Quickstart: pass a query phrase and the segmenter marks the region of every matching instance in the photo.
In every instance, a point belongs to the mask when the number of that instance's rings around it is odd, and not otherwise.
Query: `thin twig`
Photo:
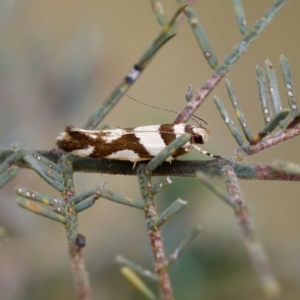
[[[271,270],[269,266],[268,259],[266,254],[262,245],[258,239],[255,232],[254,226],[244,199],[241,192],[237,178],[234,171],[230,166],[223,167],[224,175],[224,179],[229,197],[239,206],[235,209],[235,213],[242,232],[243,236],[244,243],[249,254],[255,269],[260,279],[263,288],[267,296],[272,297],[277,296],[280,292],[280,286],[277,280]]]
[[[181,6],[176,12],[173,17],[154,41],[150,47],[149,47],[138,61],[120,83],[104,101],[101,107],[96,110],[85,123],[82,128],[89,129],[95,129],[98,125],[118,102],[121,98],[129,89],[136,81],[141,74],[143,70],[147,67],[155,55],[165,43],[167,43],[175,34],[175,29],[178,25],[177,18],[183,10],[185,6]]]
[[[300,127],[290,129],[286,130],[282,130],[277,136],[273,136],[271,135],[267,136],[262,140],[255,145],[254,145],[249,148],[249,146],[245,146],[244,149],[247,154],[248,155],[252,155],[259,152],[269,148],[285,141],[299,135],[300,133]]]
[[[170,253],[169,259],[166,264],[168,268],[175,262],[179,259],[180,256],[184,253],[194,240],[198,237],[202,230],[202,228],[201,224],[197,224],[184,238],[171,254]]]
[[[300,181],[300,175],[291,175],[280,172],[275,172],[270,164],[254,163],[246,163],[236,162],[224,159],[215,159],[213,160],[176,160],[171,163],[165,162],[152,172],[152,176],[165,176],[190,177],[195,177],[196,171],[201,171],[210,177],[221,178],[222,174],[222,168],[224,165],[231,164],[235,171],[239,179],[254,180],[262,180],[295,181]],[[72,159],[74,172],[81,172],[128,175],[135,176],[137,172],[132,167],[132,162],[105,159],[74,156]],[[54,162],[58,160],[57,155],[51,151],[41,150],[36,150],[36,152],[46,157]],[[11,150],[6,150],[2,152],[0,150],[0,163],[8,157],[13,151]],[[29,167],[19,162],[16,162],[17,166],[21,168],[27,168]],[[257,145],[252,147],[255,149]],[[300,131],[298,128],[296,132]],[[248,149],[247,151],[252,151]]]
[[[275,130],[282,121],[286,119],[290,112],[290,110],[288,109],[284,109],[274,115],[274,116],[266,126],[255,136],[249,141],[250,145],[255,145],[259,142],[264,138],[266,137]],[[274,137],[273,135],[272,138]]]
[[[152,253],[154,261],[154,268],[159,280],[159,284],[161,296],[162,300],[170,300],[174,299],[170,279],[167,268],[165,268],[165,264],[166,258],[164,247],[163,245],[161,232],[159,228],[152,228],[153,221],[157,219],[157,211],[156,206],[154,201],[154,197],[151,193],[151,177],[147,175],[145,165],[140,164],[137,169],[139,181],[142,197],[145,203],[145,207],[144,208],[146,221],[150,243],[152,249]]]
[[[69,248],[69,253],[71,261],[71,267],[72,267],[75,284],[76,293],[79,300],[91,300],[91,289],[88,274],[86,270],[85,264],[83,256],[83,248],[85,245],[85,238],[78,231],[78,222],[77,215],[70,205],[70,200],[75,196],[73,177],[73,171],[72,164],[68,157],[69,156],[63,156],[60,161],[60,163],[64,175],[65,191],[62,195],[64,200],[67,205],[68,216],[68,222],[66,225],[66,230]]]
[[[236,17],[240,30],[241,33],[244,34],[246,33],[248,29],[247,27],[247,23],[243,7],[242,2],[241,0],[232,0],[234,6]]]
[[[211,68],[215,69],[218,65],[218,61],[216,56],[211,46],[204,29],[199,18],[198,17],[194,9],[190,6],[186,6],[184,10],[184,12],[187,18],[191,28],[199,45],[204,56],[208,62],[211,67]]]
[[[167,21],[163,6],[161,2],[162,1],[150,0],[152,9],[158,22],[161,26],[165,26]]]
[[[146,269],[145,269],[139,265],[120,255],[117,255],[115,259],[116,261],[117,262],[124,265],[129,267],[139,274],[140,275],[148,279],[156,282],[158,281],[158,277],[153,273]]]
[[[157,300],[156,296],[154,294],[150,289],[144,282],[131,268],[127,267],[122,267],[121,270],[122,273],[129,282],[139,291],[149,299],[152,300]]]
[[[182,123],[188,120],[190,117],[203,102],[215,87],[225,75],[229,70],[238,60],[247,49],[261,33],[279,12],[283,7],[287,4],[288,0],[277,0],[267,11],[263,16],[244,37],[242,41],[237,45],[233,49],[233,50],[224,60],[219,66],[214,73],[196,93],[193,98],[193,100],[189,102],[179,115],[177,117],[173,123],[175,124]]]

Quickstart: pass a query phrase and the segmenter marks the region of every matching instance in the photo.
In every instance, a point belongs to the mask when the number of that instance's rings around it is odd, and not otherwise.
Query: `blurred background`
[[[65,125],[81,126],[131,68],[159,33],[160,28],[152,12],[149,1],[130,0],[126,1],[15,0],[0,0],[0,29],[1,33],[0,52],[0,132],[1,148],[10,148],[12,143],[19,142],[32,149],[50,149],[55,147],[55,138]],[[265,299],[241,239],[241,235],[232,210],[194,179],[173,178],[175,184],[158,197],[160,211],[179,197],[190,202],[186,208],[162,228],[167,253],[171,252],[194,225],[200,222],[204,228],[201,237],[196,240],[188,251],[170,270],[176,299],[194,300],[237,299]],[[69,262],[64,226],[19,208],[16,204],[13,189],[17,186],[25,186],[59,198],[59,193],[49,186],[31,170],[20,170],[17,176],[1,189],[0,206],[0,224],[7,231],[0,241],[0,298],[5,300],[24,299],[74,299],[73,279]],[[95,299],[143,299],[123,278],[115,261],[115,255],[120,254],[152,270],[151,254],[142,212],[101,199],[92,207],[79,215],[80,232],[86,236],[87,244],[84,253]],[[243,192],[256,223],[257,230],[269,256],[272,267],[282,285],[282,299],[299,299],[300,287],[300,221],[299,182],[240,181]],[[300,93],[299,30],[300,1],[291,1],[227,75],[234,87],[253,134],[263,127],[254,69],[257,64],[262,65],[266,58],[270,59],[277,70],[282,99],[287,107],[278,58],[282,53],[289,59],[293,72],[296,95]],[[212,73],[187,23],[183,22],[176,37],[164,46],[129,92],[132,97],[149,104],[181,111],[185,104],[185,94],[190,83],[196,91]],[[231,1],[204,0],[196,2],[195,7],[220,62],[242,38],[237,25]],[[234,114],[223,80],[197,113],[209,123],[212,133],[205,149],[215,154],[232,157],[237,146],[222,120],[212,100],[213,95],[220,96],[234,119]],[[142,106],[124,97],[101,125],[108,124],[113,128],[169,123],[175,119],[174,115]],[[140,197],[138,183],[135,177],[100,174],[75,174],[76,192],[80,191],[106,180],[108,189],[136,198]],[[300,141],[297,137],[292,140],[251,157],[246,161],[268,163],[280,158],[299,163]],[[249,28],[274,1],[243,1]],[[169,19],[177,8],[176,1],[162,1]],[[197,153],[192,153],[184,159],[206,159]],[[223,187],[222,181],[215,180],[216,185]]]

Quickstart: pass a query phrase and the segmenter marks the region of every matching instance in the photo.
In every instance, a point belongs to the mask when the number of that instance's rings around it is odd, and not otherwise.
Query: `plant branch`
[[[165,26],[167,22],[167,20],[162,3],[160,2],[162,1],[150,0],[152,9],[154,13],[158,23],[162,26]]]
[[[247,29],[247,24],[245,15],[243,7],[242,2],[241,0],[232,0],[234,6],[237,22],[239,26],[240,30],[241,33],[244,34],[247,32],[248,28]]]
[[[243,148],[245,152],[248,155],[252,155],[269,148],[287,140],[299,135],[300,133],[300,128],[296,126],[296,128],[289,129],[280,131],[276,136],[269,135],[259,142],[257,144],[253,145],[249,148],[249,145],[247,145]]]
[[[145,269],[139,265],[120,255],[117,255],[116,258],[116,262],[117,262],[126,266],[127,266],[133,270],[140,275],[148,279],[156,282],[158,281],[158,277],[150,271],[146,269]]]
[[[291,111],[291,115],[293,119],[297,116],[298,116],[299,112],[297,106],[296,98],[294,88],[290,65],[288,60],[284,55],[280,55],[280,63],[283,77],[288,99],[289,107]]]
[[[218,61],[216,56],[210,44],[206,34],[202,25],[194,9],[190,6],[186,6],[184,10],[184,12],[187,18],[191,28],[199,45],[204,56],[207,60],[211,68],[215,69],[218,65]]]
[[[196,93],[193,98],[193,100],[189,102],[179,115],[177,117],[173,123],[176,124],[186,122],[190,117],[196,110],[205,100],[215,87],[221,80],[229,70],[238,60],[247,49],[258,37],[267,26],[285,5],[287,4],[288,0],[276,0],[272,6],[267,11],[263,16],[244,37],[240,43],[234,47],[232,51],[224,60],[219,66],[214,73]]]
[[[74,210],[70,204],[70,200],[74,197],[75,193],[74,189],[73,174],[72,161],[70,160],[68,155],[63,155],[60,160],[59,163],[62,169],[64,181],[65,190],[62,194],[64,200],[67,205],[67,214],[68,221],[65,227],[67,235],[69,248],[69,253],[71,260],[71,265],[73,272],[75,283],[75,287],[77,296],[79,300],[91,300],[91,289],[88,274],[86,270],[85,264],[83,256],[83,248],[85,245],[85,239],[83,235],[79,234],[78,229],[78,223],[77,214]]]
[[[242,195],[237,178],[234,171],[230,166],[223,167],[224,175],[224,179],[229,197],[239,206],[235,209],[235,213],[240,227],[242,232],[244,243],[249,254],[255,269],[260,279],[263,288],[267,296],[272,297],[277,296],[280,292],[280,286],[277,280],[271,270],[269,266],[268,259],[263,247],[256,235],[254,227],[253,222],[249,214],[248,208]]]
[[[152,176],[165,176],[190,177],[195,177],[196,171],[201,171],[210,177],[221,178],[222,174],[222,167],[227,164],[232,165],[239,179],[256,180],[263,180],[296,181],[300,181],[300,176],[287,174],[283,172],[278,172],[274,171],[271,165],[258,163],[242,163],[224,159],[216,159],[212,160],[176,160],[171,163],[165,162],[152,172]],[[132,167],[132,162],[95,158],[85,158],[77,156],[73,156],[72,159],[74,172],[83,172],[109,174],[120,175],[136,175],[136,171]],[[36,150],[36,152],[46,157],[53,162],[58,162],[58,157],[55,151]],[[8,157],[13,151],[11,150],[0,151],[0,163]],[[22,168],[28,168],[24,163],[16,162],[17,165]],[[261,144],[259,144],[253,147],[256,147]]]
[[[183,10],[185,6],[181,6],[176,12],[173,17],[154,41],[150,47],[149,47],[138,61],[120,83],[104,101],[101,107],[96,110],[85,123],[82,128],[87,129],[95,129],[99,124],[111,110],[118,102],[121,98],[129,89],[138,78],[142,72],[149,64],[155,55],[165,43],[167,43],[175,34],[175,29],[179,23],[176,20],[178,16]]]
[[[161,232],[159,228],[152,228],[151,224],[152,225],[158,217],[157,214],[157,209],[154,201],[154,197],[151,193],[152,184],[151,183],[151,177],[147,173],[145,164],[140,164],[137,169],[142,198],[143,198],[145,204],[144,208],[148,234],[149,236],[154,262],[154,268],[157,275],[160,288],[161,298],[164,300],[170,300],[174,299],[170,279],[167,268],[165,266],[166,257],[162,240]]]
[[[130,268],[126,266],[121,268],[121,271],[125,278],[138,290],[149,299],[152,300],[157,300],[156,296],[154,294],[150,289],[138,275]]]
[[[169,268],[173,263],[179,259],[179,258],[183,253],[190,245],[200,234],[202,232],[202,228],[201,224],[197,224],[184,238],[171,254],[170,253],[169,259],[166,263],[167,267]]]
[[[11,166],[4,170],[0,173],[0,188],[4,185],[15,176],[18,172],[19,168],[15,166]]]

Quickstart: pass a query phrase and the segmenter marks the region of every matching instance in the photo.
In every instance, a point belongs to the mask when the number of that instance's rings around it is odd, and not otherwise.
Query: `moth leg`
[[[135,168],[137,161],[135,161],[134,163],[133,161],[133,165],[132,169],[136,169]]]
[[[205,150],[203,150],[203,149],[199,147],[194,144],[192,144],[192,147],[201,153],[210,157],[216,158],[220,158],[220,156],[216,155],[214,155]]]
[[[173,159],[174,161],[174,157],[171,156],[167,158],[166,161],[170,163],[171,166]]]

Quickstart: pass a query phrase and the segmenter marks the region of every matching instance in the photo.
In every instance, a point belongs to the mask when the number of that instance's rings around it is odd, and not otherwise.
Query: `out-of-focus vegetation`
[[[150,8],[150,2],[134,0],[130,1],[40,1],[34,0],[6,1],[0,2],[0,143],[3,148],[9,148],[13,142],[19,142],[33,149],[52,149],[57,135],[66,124],[80,126],[123,77],[156,36],[160,29]],[[240,233],[231,209],[201,186],[196,179],[177,179],[175,184],[159,196],[161,208],[179,197],[189,201],[187,208],[163,227],[167,251],[171,252],[193,225],[202,221],[204,229],[202,236],[170,271],[177,300],[264,299],[250,262],[241,240]],[[58,193],[48,186],[35,173],[28,170],[20,170],[16,178],[2,188],[0,196],[0,225],[6,229],[0,240],[0,297],[5,300],[18,299],[74,299],[73,280],[69,263],[65,233],[61,226],[19,208],[14,201],[13,188],[19,184],[58,197]],[[80,231],[88,238],[84,253],[95,299],[140,299],[140,295],[123,278],[114,259],[117,254],[121,254],[151,269],[151,257],[143,214],[139,211],[100,199],[95,206],[80,215]],[[243,192],[257,224],[257,229],[270,257],[271,264],[283,287],[283,300],[297,299],[300,291],[299,184],[294,182],[242,182]],[[180,111],[185,104],[184,96],[189,83],[198,88],[212,72],[202,55],[187,24],[182,24],[178,35],[163,48],[130,92],[132,96],[147,103]],[[291,1],[228,75],[233,84],[253,133],[262,127],[254,70],[256,64],[261,64],[268,57],[279,70],[279,56],[283,53],[290,61],[295,82],[296,94],[300,92],[299,40],[298,36],[300,1]],[[231,1],[200,1],[195,7],[220,61],[241,38],[236,22]],[[171,122],[174,116],[164,112],[150,110],[124,98],[104,121],[111,126],[129,127]],[[231,157],[236,146],[214,106],[211,96],[198,113],[212,127],[212,135],[206,149],[213,153]],[[75,186],[78,192],[105,180],[109,189],[138,198],[139,190],[136,178],[93,174],[75,174]],[[299,137],[253,157],[250,160],[269,163],[279,158],[299,162]],[[244,1],[248,22],[252,23],[259,18],[272,1]],[[225,84],[221,83],[214,92],[229,104]],[[175,1],[164,3],[169,18],[177,7]],[[197,152],[191,157],[199,158]]]

